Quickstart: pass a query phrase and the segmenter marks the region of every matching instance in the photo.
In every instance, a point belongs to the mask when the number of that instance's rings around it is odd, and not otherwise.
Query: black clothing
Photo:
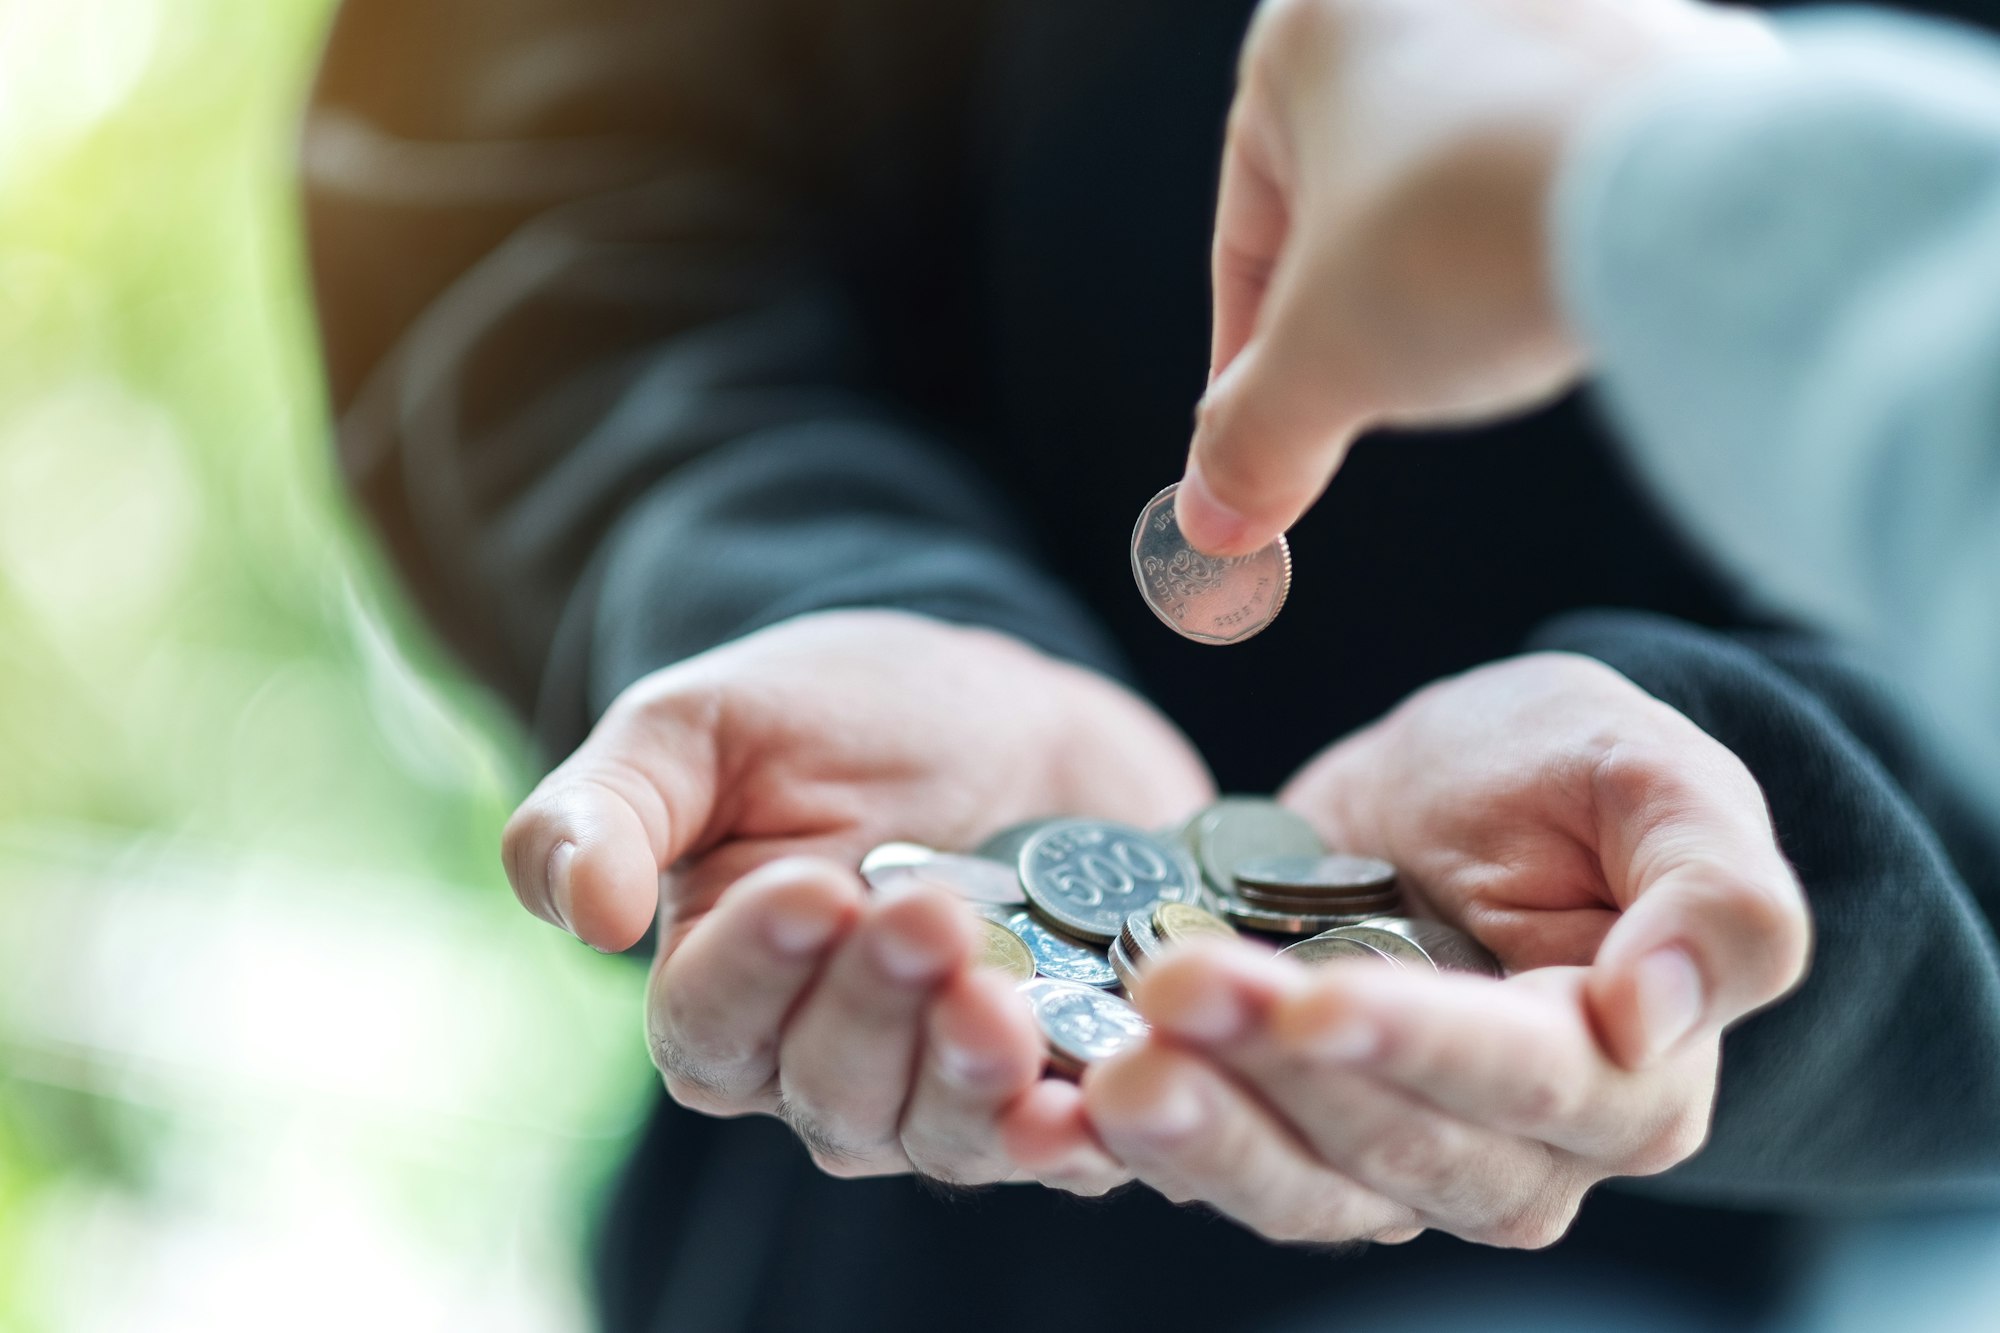
[[[603,1252],[608,1317],[614,1327],[827,1328],[1006,1327],[1022,1312],[983,1300],[997,1256],[1117,1251],[1123,1276],[1148,1259],[1227,1256],[1141,1298],[1080,1281],[1033,1299],[1101,1329],[1176,1316],[1229,1327],[1382,1265],[1515,1264],[1525,1273],[1584,1254],[1691,1275],[1738,1315],[1770,1292],[1787,1211],[2000,1188],[2000,975],[1991,922],[2000,898],[2000,849],[1959,807],[1867,676],[1811,637],[1747,631],[1729,593],[1660,526],[1576,402],[1496,431],[1365,444],[1293,537],[1298,586],[1273,629],[1226,651],[1189,645],[1157,626],[1132,588],[1124,551],[1133,515],[1179,468],[1207,357],[1206,252],[1222,119],[1248,0],[817,0],[348,0],[335,32],[306,138],[309,225],[344,465],[415,593],[464,658],[531,719],[550,755],[565,754],[621,688],[659,666],[808,609],[887,605],[995,627],[1133,681],[1190,733],[1227,790],[1270,790],[1312,752],[1435,677],[1535,645],[1590,652],[1683,711],[1742,756],[1764,785],[1814,905],[1819,965],[1802,993],[1730,1035],[1713,1144],[1646,1192],[1772,1211],[1726,1214],[1620,1194],[1593,1200],[1558,1258],[1496,1255],[1437,1238],[1335,1267],[1136,1192],[1094,1206],[1023,1188],[943,1200],[916,1182],[820,1179],[775,1123],[706,1121],[663,1106],[611,1213]],[[1592,605],[1649,612],[1556,618]],[[1276,726],[1242,725],[1247,700]]]

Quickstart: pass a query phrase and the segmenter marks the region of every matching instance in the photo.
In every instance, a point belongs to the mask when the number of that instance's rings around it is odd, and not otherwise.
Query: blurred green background
[[[580,1255],[593,1197],[635,1124],[650,1085],[638,1026],[640,969],[589,953],[520,913],[497,870],[497,830],[531,772],[519,737],[415,629],[337,485],[319,390],[290,181],[291,140],[330,0],[0,0],[0,1330],[567,1329],[584,1325]]]

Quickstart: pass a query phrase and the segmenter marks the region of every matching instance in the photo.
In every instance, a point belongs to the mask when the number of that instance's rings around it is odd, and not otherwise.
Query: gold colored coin
[[[1036,973],[1035,959],[1027,944],[1009,928],[995,921],[981,917],[978,922],[981,940],[977,964],[1001,972],[1019,983],[1032,979]]]
[[[1179,945],[1201,937],[1235,937],[1238,932],[1226,922],[1205,910],[1190,904],[1162,901],[1155,910],[1153,920],[1156,931],[1164,943]]]

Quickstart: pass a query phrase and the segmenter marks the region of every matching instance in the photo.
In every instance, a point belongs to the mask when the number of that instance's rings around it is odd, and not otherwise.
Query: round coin
[[[973,854],[980,857],[1001,862],[1012,868],[1018,865],[1020,849],[1030,837],[1044,825],[1053,821],[1049,818],[1039,818],[1008,826],[991,835],[976,847]]]
[[[1383,918],[1376,918],[1368,922],[1337,928],[1326,933],[1331,936],[1363,943],[1409,967],[1425,971],[1435,971],[1438,967],[1426,952],[1400,933],[1382,928],[1373,923]]]
[[[998,971],[1018,982],[1030,981],[1036,974],[1036,961],[1025,942],[1009,928],[990,919],[982,919],[977,922],[980,933],[980,943],[975,959],[977,965]]]
[[[1399,967],[1404,966],[1397,959],[1364,941],[1329,933],[1301,940],[1280,950],[1279,954],[1307,965],[1318,965],[1348,959],[1357,959]]]
[[[1336,853],[1314,856],[1259,856],[1246,859],[1235,866],[1233,885],[1245,885],[1293,896],[1362,896],[1380,893],[1396,885],[1397,871],[1392,864],[1379,858]]]
[[[1036,831],[1020,849],[1020,879],[1034,909],[1057,928],[1083,939],[1104,945],[1116,937],[1127,916],[1136,911],[1149,910],[1160,901],[1191,901],[1200,890],[1188,862],[1172,848],[1142,830],[1108,820],[1072,819],[1053,822]]]
[[[1185,841],[1193,853],[1209,886],[1226,893],[1237,884],[1237,866],[1252,859],[1273,856],[1308,858],[1321,856],[1325,849],[1316,831],[1299,816],[1268,799],[1245,797],[1227,797],[1201,811],[1190,824]]]
[[[1140,966],[1157,957],[1164,949],[1154,925],[1154,914],[1156,908],[1143,909],[1130,914],[1122,926],[1120,935],[1114,944],[1121,944],[1129,960]]]
[[[1044,977],[1105,989],[1115,988],[1121,981],[1104,954],[1089,946],[1061,935],[1049,929],[1029,911],[1019,910],[1008,917],[1005,923],[1027,946],[1034,959],[1037,971]]]
[[[1220,912],[1228,921],[1241,928],[1267,934],[1303,936],[1317,934],[1342,926],[1357,924],[1371,918],[1371,914],[1357,914],[1333,912],[1308,913],[1270,910],[1248,903],[1237,897],[1221,897],[1218,902]]]
[[[1203,908],[1188,904],[1163,902],[1154,909],[1153,926],[1163,945],[1171,946],[1184,944],[1194,939],[1207,937],[1234,938],[1238,933],[1228,923]]]
[[[1051,1066],[1062,1072],[1075,1074],[1088,1065],[1119,1053],[1143,1041],[1149,1029],[1145,1019],[1129,1004],[1118,997],[1084,986],[1039,978],[1023,984],[1018,990],[1027,997],[1049,1047]]]
[[[977,856],[932,851],[927,858],[919,861],[893,861],[872,865],[865,858],[862,868],[863,877],[877,893],[890,897],[922,884],[940,887],[967,901],[1016,906],[1025,902],[1025,896],[1014,868]],[[889,844],[899,848],[909,844]]]
[[[1499,978],[1504,977],[1506,971],[1494,955],[1470,935],[1442,922],[1398,917],[1377,917],[1361,923],[1360,928],[1377,929],[1408,941],[1411,946],[1421,951],[1433,965],[1441,970],[1464,972]]]
[[[1197,551],[1182,535],[1175,513],[1176,484],[1163,489],[1142,509],[1132,533],[1131,568],[1146,605],[1164,623],[1185,638],[1211,645],[1239,644],[1267,627],[1281,610],[1291,585],[1292,565],[1288,542],[1284,535],[1257,551],[1238,557],[1213,557]]]
[[[1119,978],[1120,984],[1128,993],[1136,986],[1140,970],[1126,949],[1122,939],[1112,941],[1107,951],[1107,958],[1112,968]]]

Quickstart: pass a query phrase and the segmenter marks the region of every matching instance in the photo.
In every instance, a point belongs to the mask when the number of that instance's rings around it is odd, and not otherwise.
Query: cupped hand
[[[1138,697],[1092,672],[1056,661],[1005,636],[888,611],[819,613],[764,630],[643,679],[616,700],[581,748],[539,785],[511,820],[503,841],[509,877],[527,908],[603,950],[630,947],[659,913],[659,948],[649,988],[648,1035],[671,1096],[709,1114],[782,1113],[826,1170],[848,1176],[915,1170],[961,1184],[1011,1178],[1017,1171],[997,1142],[999,1111],[1034,1091],[1043,1062],[1040,1035],[1005,979],[971,967],[975,924],[966,906],[937,889],[872,900],[852,868],[871,845],[896,838],[966,848],[1001,826],[1040,815],[1082,811],[1152,827],[1186,814],[1212,792],[1206,770],[1181,735]],[[1049,1174],[1088,1190],[1105,1184],[1059,1164]]]
[[[1433,686],[1307,765],[1282,795],[1335,846],[1386,857],[1401,867],[1411,910],[1459,925],[1488,945],[1513,973],[1506,981],[1339,964],[1310,972],[1247,944],[1195,950],[1163,960],[1143,978],[1136,999],[1156,1030],[1139,1051],[1089,1071],[1082,1107],[1104,1156],[1174,1197],[1203,1200],[1274,1238],[1300,1240],[1402,1239],[1430,1227],[1491,1244],[1538,1245],[1560,1236],[1589,1187],[1610,1176],[1652,1174],[1687,1158],[1706,1137],[1723,1028],[1788,991],[1804,974],[1811,932],[1801,889],[1778,850],[1760,789],[1739,760],[1685,718],[1600,663],[1542,653],[1474,671]],[[1032,1168],[1041,1141],[1016,1129],[1009,1137]]]
[[[1212,255],[1214,315],[1210,373],[1176,513],[1194,545],[1222,556],[1256,549],[1293,523],[1323,490],[1356,434],[1373,426],[1466,422],[1524,409],[1566,387],[1583,365],[1583,352],[1565,325],[1550,270],[1549,199],[1567,149],[1632,85],[1654,70],[1692,60],[1770,59],[1779,45],[1760,18],[1686,0],[1264,0],[1246,37],[1228,126]]]

